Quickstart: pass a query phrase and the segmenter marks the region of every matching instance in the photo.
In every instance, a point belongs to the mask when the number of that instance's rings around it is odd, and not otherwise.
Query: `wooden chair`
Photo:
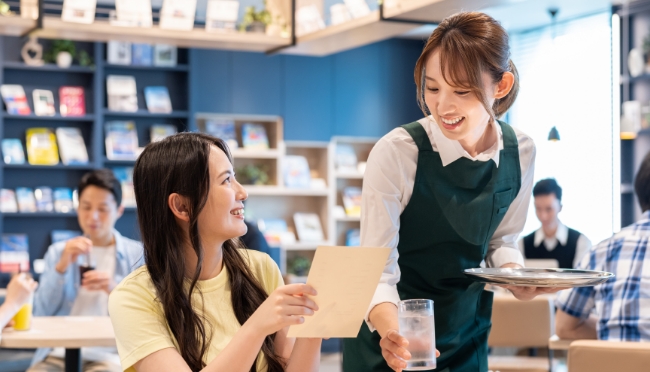
[[[495,295],[492,313],[492,327],[488,341],[488,347],[546,348],[550,337],[553,333],[554,319],[553,296],[539,296],[530,301],[521,301],[508,294]],[[549,357],[499,356],[489,356],[488,361],[489,369],[495,372],[547,372],[552,371],[552,353],[549,349]]]
[[[623,342],[592,340],[577,340],[570,344],[568,356],[568,372],[609,372],[614,371],[635,372],[650,371],[650,342]]]

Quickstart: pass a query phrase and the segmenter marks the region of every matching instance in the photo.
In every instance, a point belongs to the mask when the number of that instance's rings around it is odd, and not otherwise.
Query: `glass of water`
[[[416,371],[436,369],[436,363],[435,334],[434,323],[433,301],[426,299],[413,299],[398,302],[399,333],[408,340],[409,344],[407,348],[411,355],[411,359],[407,361],[407,366],[404,370]]]

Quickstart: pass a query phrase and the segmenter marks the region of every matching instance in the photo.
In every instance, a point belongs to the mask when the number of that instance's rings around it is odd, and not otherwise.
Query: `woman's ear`
[[[496,86],[495,99],[499,99],[503,98],[508,95],[512,88],[514,84],[514,79],[515,81],[514,75],[510,72],[504,72],[501,80]]]
[[[171,193],[168,198],[168,205],[170,209],[177,219],[187,222],[189,222],[189,209],[188,202],[187,198],[177,193]]]

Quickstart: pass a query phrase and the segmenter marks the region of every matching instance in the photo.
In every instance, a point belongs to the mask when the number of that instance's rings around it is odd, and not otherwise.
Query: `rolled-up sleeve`
[[[66,273],[60,274],[55,268],[60,256],[60,252],[55,244],[49,247],[44,259],[45,263],[45,268],[39,279],[39,286],[34,295],[34,316],[52,316],[57,314],[63,303],[65,296],[65,289],[67,282]],[[72,269],[69,266],[68,270]]]
[[[400,217],[403,210],[402,202],[404,182],[405,177],[398,152],[394,145],[387,138],[382,138],[375,146],[369,156],[364,177],[362,196],[361,235],[361,246],[372,247],[387,247],[392,249],[385,266],[379,283],[365,317],[367,324],[371,331],[375,330],[368,318],[370,311],[377,305],[385,302],[396,304],[400,301],[396,286],[400,278],[400,270],[397,262],[399,257],[397,247],[399,239]]]
[[[518,246],[517,240],[523,229],[525,224],[532,193],[534,177],[534,166],[536,151],[533,139],[516,130],[519,143],[519,147],[521,174],[521,186],[519,192],[509,207],[502,221],[497,228],[492,238],[489,243],[486,261],[488,267],[499,267],[508,263],[514,263],[524,266],[523,256]]]

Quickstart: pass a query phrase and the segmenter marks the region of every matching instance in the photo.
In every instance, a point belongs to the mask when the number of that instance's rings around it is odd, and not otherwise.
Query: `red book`
[[[63,86],[59,90],[60,106],[60,110],[61,116],[82,116],[86,114],[85,106],[84,91],[83,87]]]

